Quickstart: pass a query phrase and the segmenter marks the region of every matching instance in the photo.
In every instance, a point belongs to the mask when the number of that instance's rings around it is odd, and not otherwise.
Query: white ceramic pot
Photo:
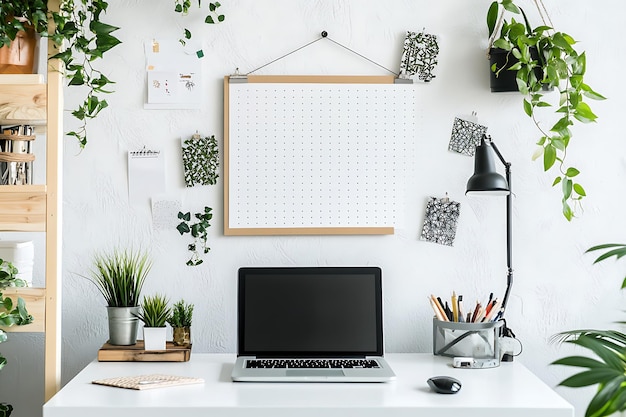
[[[146,351],[151,350],[166,350],[166,327],[144,327],[143,331],[144,333],[144,348]]]

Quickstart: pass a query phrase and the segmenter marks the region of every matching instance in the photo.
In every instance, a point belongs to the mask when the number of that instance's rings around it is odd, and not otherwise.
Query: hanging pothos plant
[[[559,171],[553,182],[553,186],[562,185],[562,213],[570,221],[574,216],[574,208],[586,195],[584,188],[575,178],[581,173],[578,169],[566,163],[567,150],[573,135],[571,128],[575,122],[588,123],[595,122],[597,117],[584,99],[603,100],[603,96],[592,89],[584,80],[587,59],[584,52],[579,53],[573,46],[577,43],[571,35],[554,30],[541,0],[534,0],[538,10],[544,21],[542,25],[532,28],[523,11],[515,5],[514,0],[497,0],[492,3],[488,11],[487,20],[490,47],[499,48],[507,52],[507,64],[503,67],[492,66],[491,70],[499,75],[502,71],[515,71],[518,90],[523,94],[523,108],[526,115],[530,117],[540,132],[537,151],[533,156],[533,160],[543,156],[544,171],[548,171],[556,165]],[[544,99],[544,93],[557,90],[559,102],[555,109],[556,121],[547,126],[542,125],[537,116],[539,109],[553,106]],[[524,22],[516,21],[515,16],[519,16]]]
[[[225,21],[225,16],[218,11],[221,6],[220,2],[207,2],[204,4],[208,4],[208,12],[204,20],[205,23],[210,24],[214,24]],[[175,12],[179,13],[184,16],[188,15],[191,7],[192,0],[175,0]],[[179,39],[179,41],[182,45],[186,45],[186,41],[192,38],[192,33],[188,28],[184,28],[183,33],[183,38]],[[198,8],[202,10],[202,4],[203,0],[197,0]]]
[[[39,35],[50,38],[58,51],[50,59],[59,59],[64,65],[56,70],[62,71],[71,86],[86,88],[86,97],[76,110],[72,110],[72,115],[80,121],[80,128],[66,133],[78,140],[81,147],[87,144],[87,121],[96,117],[108,104],[99,94],[111,93],[110,86],[113,82],[93,66],[98,59],[102,58],[104,53],[122,42],[111,34],[120,28],[101,22],[101,15],[107,11],[108,3],[103,0],[61,0],[59,10],[48,9],[47,0],[12,0],[1,4],[0,10],[0,47],[10,44],[25,26],[32,26]],[[52,25],[48,26],[50,20]]]

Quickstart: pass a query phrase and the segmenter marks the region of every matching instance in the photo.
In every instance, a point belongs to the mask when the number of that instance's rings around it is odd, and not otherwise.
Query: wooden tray
[[[175,346],[170,340],[166,344],[166,350],[148,351],[144,350],[144,340],[138,340],[136,344],[131,346],[118,346],[105,343],[98,352],[98,361],[128,361],[151,362],[184,362],[189,361],[191,352],[191,347],[185,347]]]

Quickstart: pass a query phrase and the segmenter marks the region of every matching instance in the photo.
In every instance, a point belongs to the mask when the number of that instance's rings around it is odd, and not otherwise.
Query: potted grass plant
[[[556,168],[558,172],[552,186],[560,185],[562,192],[562,213],[568,221],[574,217],[575,209],[586,195],[586,191],[578,180],[579,170],[565,162],[568,147],[573,136],[572,128],[576,122],[585,123],[595,122],[597,118],[585,99],[604,100],[603,96],[592,89],[585,81],[587,58],[585,52],[576,51],[576,40],[566,33],[555,30],[545,8],[536,6],[543,21],[541,25],[535,27],[531,26],[523,10],[516,5],[514,0],[495,0],[486,13],[489,36],[489,54],[492,59],[491,68],[491,79],[508,78],[513,81],[513,90],[523,94],[523,110],[539,130],[538,148],[532,159],[543,158],[544,172]],[[553,107],[555,120],[544,122],[545,113],[538,110]],[[559,101],[556,106],[544,95],[550,91],[559,92],[553,96]]]
[[[96,286],[104,298],[107,306],[109,329],[109,343],[113,345],[135,345],[137,338],[138,319],[140,296],[146,277],[151,268],[152,264],[147,254],[141,251],[115,249],[111,252],[99,254],[94,257],[94,265],[89,278]]]
[[[172,328],[173,334],[173,342],[175,346],[190,347],[191,345],[191,328],[194,305],[186,302],[182,299],[173,305],[170,316],[167,321]]]
[[[144,324],[143,333],[144,331],[144,340],[145,350],[166,350],[166,324],[170,316],[171,309],[168,305],[168,301],[166,297],[162,295],[157,294],[153,296],[145,296],[141,304],[141,309],[136,315]]]
[[[20,326],[32,323],[34,318],[28,312],[24,300],[20,297],[17,298],[16,305],[11,298],[3,297],[3,290],[9,287],[23,287],[27,286],[26,281],[16,278],[18,271],[16,267],[11,263],[0,259],[0,326],[9,327],[16,325]],[[13,410],[13,406],[2,401],[0,397],[0,416],[5,417],[9,417]],[[0,343],[7,341],[8,335],[4,330],[0,329]],[[7,359],[0,354],[0,371],[7,363]]]

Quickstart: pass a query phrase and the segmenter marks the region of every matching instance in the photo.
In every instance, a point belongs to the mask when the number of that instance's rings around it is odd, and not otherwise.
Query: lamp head
[[[510,188],[505,178],[496,171],[493,154],[493,149],[490,141],[485,141],[486,135],[481,139],[480,145],[476,147],[475,158],[475,171],[473,176],[468,180],[466,190],[466,195],[506,195],[510,194]]]

